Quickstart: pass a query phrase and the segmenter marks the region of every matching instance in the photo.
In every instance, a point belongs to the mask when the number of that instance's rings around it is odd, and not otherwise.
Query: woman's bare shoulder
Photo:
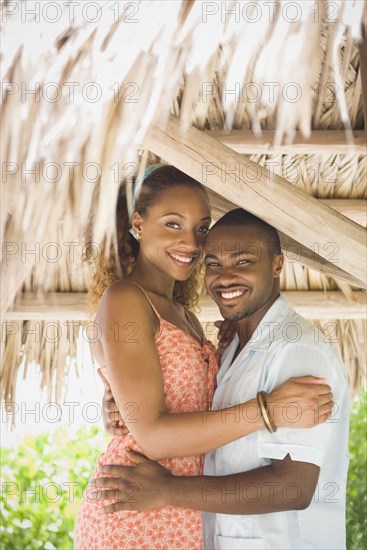
[[[136,284],[131,281],[125,279],[121,279],[110,284],[104,292],[97,312],[97,315],[107,311],[112,312],[119,312],[124,313],[148,316],[152,319],[152,308],[143,290]]]

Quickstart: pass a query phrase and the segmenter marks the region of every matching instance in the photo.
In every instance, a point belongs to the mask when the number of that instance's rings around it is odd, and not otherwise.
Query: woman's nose
[[[185,231],[181,236],[181,240],[183,245],[189,250],[193,252],[198,250],[199,248],[199,239],[197,233],[194,231]]]

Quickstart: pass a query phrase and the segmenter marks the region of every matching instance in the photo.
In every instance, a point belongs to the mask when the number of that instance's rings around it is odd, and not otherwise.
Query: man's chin
[[[231,310],[228,308],[219,308],[221,314],[225,320],[232,321],[238,321],[248,316],[249,312],[246,310],[240,310],[242,311],[235,310]]]

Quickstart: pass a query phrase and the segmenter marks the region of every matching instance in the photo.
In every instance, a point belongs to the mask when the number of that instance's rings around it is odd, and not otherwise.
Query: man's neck
[[[233,358],[234,360],[240,352],[246,345],[249,341],[256,330],[262,319],[275,302],[280,296],[279,292],[274,296],[270,300],[255,312],[249,316],[242,319],[236,322],[236,331],[239,338],[239,345]]]

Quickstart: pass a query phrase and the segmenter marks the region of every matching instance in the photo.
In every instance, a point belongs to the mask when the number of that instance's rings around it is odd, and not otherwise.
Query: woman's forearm
[[[174,414],[162,413],[150,422],[143,426],[142,423],[131,424],[127,423],[129,429],[144,453],[152,460],[158,460],[166,458],[189,456],[202,454],[226,444],[239,438],[251,434],[265,427],[255,398],[245,403],[217,411],[184,413]]]

